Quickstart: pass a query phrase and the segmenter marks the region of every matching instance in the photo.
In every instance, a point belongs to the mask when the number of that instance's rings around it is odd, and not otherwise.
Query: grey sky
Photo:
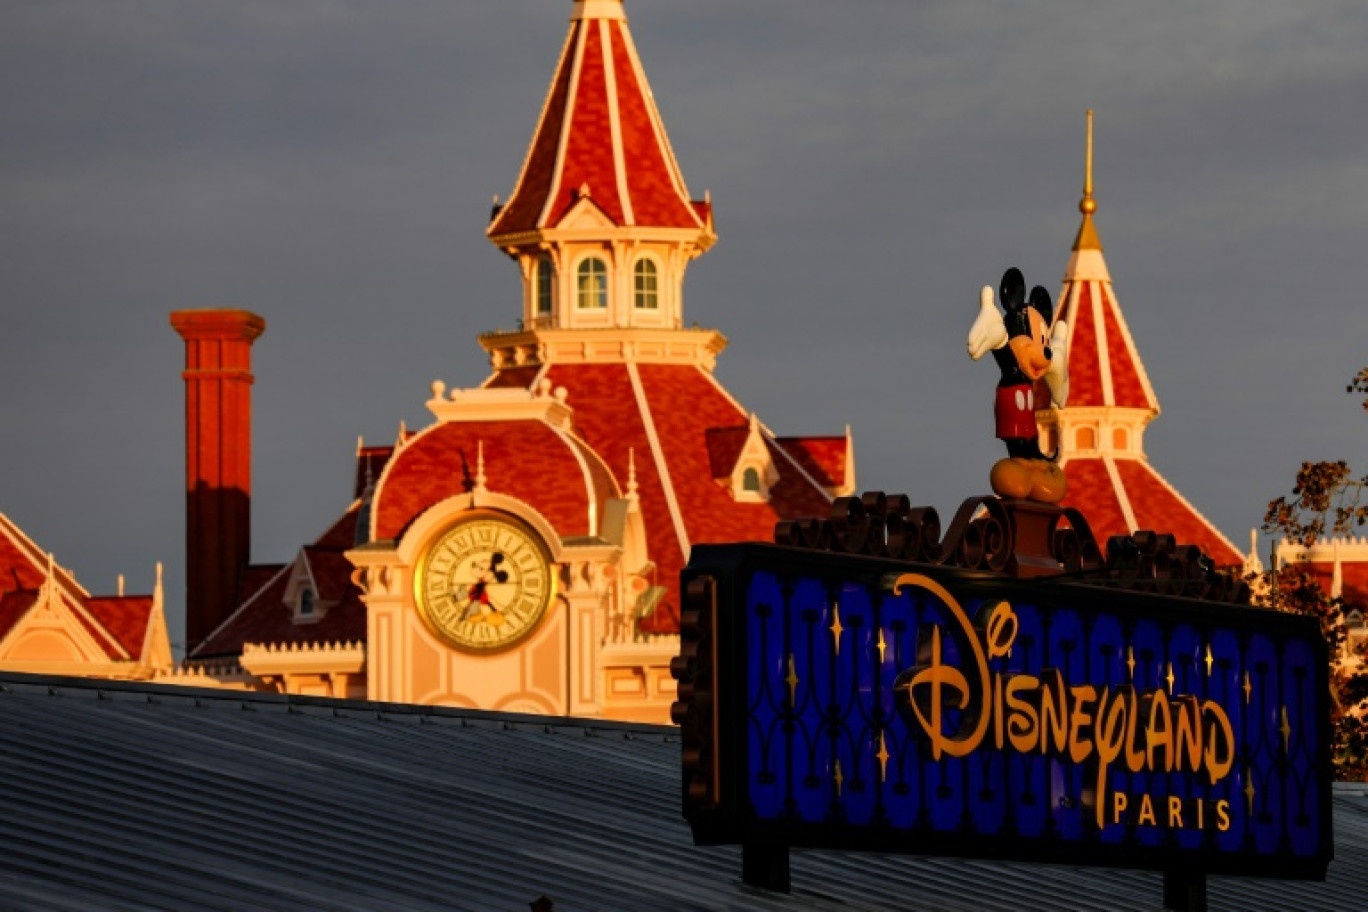
[[[1269,498],[1286,490],[1301,458],[1361,458],[1368,421],[1342,386],[1368,359],[1361,288],[1368,237],[1368,9],[1360,3],[909,2],[905,0],[627,0],[633,33],[691,191],[712,190],[720,242],[689,271],[685,315],[730,337],[717,374],[779,434],[855,432],[861,487],[905,492],[944,511],[987,487],[986,470],[1000,452],[989,422],[995,371],[963,354],[979,288],[1013,264],[1055,294],[1078,220],[1085,108],[1096,108],[1097,222],[1121,305],[1165,411],[1145,436],[1152,463],[1242,548]],[[113,591],[115,573],[147,592],[155,560],[167,562],[173,639],[183,630],[183,352],[166,314],[182,307],[244,307],[264,315],[269,329],[255,349],[254,559],[285,561],[347,505],[354,440],[391,441],[401,419],[422,427],[429,381],[473,386],[487,373],[476,332],[513,326],[519,315],[517,270],[482,238],[491,196],[512,191],[566,29],[571,0],[0,0],[0,508],[96,591]]]

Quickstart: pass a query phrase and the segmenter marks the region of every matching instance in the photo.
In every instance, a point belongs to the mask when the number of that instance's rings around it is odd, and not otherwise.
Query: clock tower
[[[680,575],[696,542],[769,541],[779,520],[827,513],[833,497],[855,490],[851,435],[778,437],[735,399],[712,374],[726,341],[720,331],[684,326],[683,283],[687,267],[716,241],[710,201],[690,197],[632,39],[621,0],[578,0],[521,170],[505,203],[494,207],[486,237],[517,266],[521,318],[518,330],[480,335],[492,372],[477,389],[452,389],[437,379],[425,404],[434,420],[421,429],[401,428],[391,447],[358,446],[355,502],[329,532],[254,594],[193,656],[203,660],[236,658],[254,679],[278,688],[337,695],[363,683],[369,699],[666,722],[675,691],[668,665],[679,649]]]
[[[574,5],[570,28],[520,176],[506,204],[496,205],[486,237],[517,263],[522,281],[522,331],[482,337],[496,369],[582,357],[588,348],[615,359],[670,349],[675,360],[687,354],[709,364],[726,342],[714,331],[683,333],[683,282],[687,266],[716,241],[710,199],[691,200],[632,40],[621,0],[582,0]]]

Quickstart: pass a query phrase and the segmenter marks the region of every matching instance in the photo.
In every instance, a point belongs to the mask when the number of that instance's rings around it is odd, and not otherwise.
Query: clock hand
[[[505,555],[501,552],[494,552],[491,557],[489,571],[493,573],[495,581],[501,584],[507,582],[509,574],[507,570],[497,569],[505,560]]]

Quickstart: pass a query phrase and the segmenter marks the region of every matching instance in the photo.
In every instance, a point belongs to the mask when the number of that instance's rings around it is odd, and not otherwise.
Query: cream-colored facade
[[[70,571],[59,566],[51,553],[46,553],[12,521],[0,513],[0,669],[21,672],[137,680],[153,679],[174,667],[165,619],[161,564],[157,565],[152,595],[124,595],[121,578],[117,594],[97,598],[81,586]]]

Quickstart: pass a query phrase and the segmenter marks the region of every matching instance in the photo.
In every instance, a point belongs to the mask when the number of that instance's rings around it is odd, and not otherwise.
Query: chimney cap
[[[256,314],[243,309],[189,309],[171,312],[169,319],[174,330],[184,338],[227,337],[237,336],[252,342],[265,331],[265,319]]]

